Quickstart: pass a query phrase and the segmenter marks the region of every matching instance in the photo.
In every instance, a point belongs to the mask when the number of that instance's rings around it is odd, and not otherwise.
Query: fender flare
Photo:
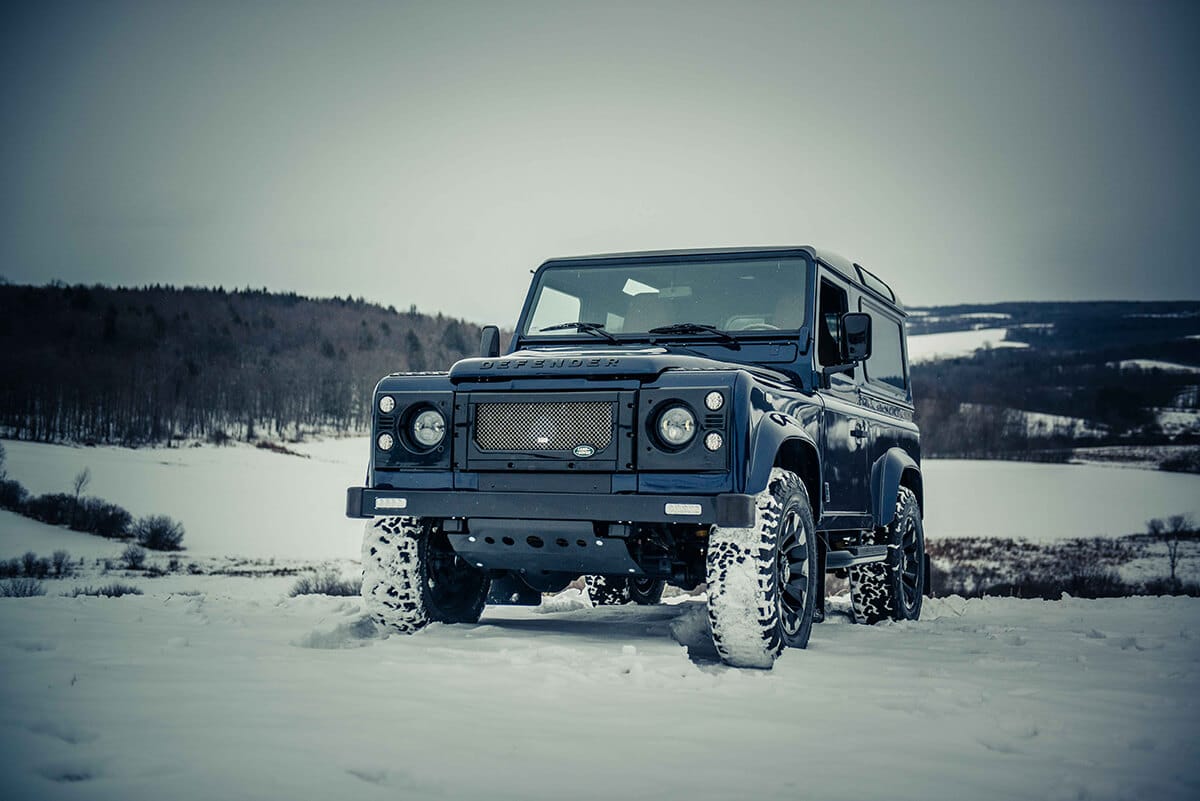
[[[755,427],[751,441],[744,491],[748,494],[756,494],[767,488],[771,470],[775,466],[779,452],[788,442],[797,442],[810,449],[816,461],[817,474],[819,479],[819,449],[813,439],[795,418],[778,411],[763,414]],[[817,499],[813,497],[814,511]]]
[[[910,472],[915,474],[915,489],[919,505],[923,512],[923,482],[919,466],[913,458],[901,448],[892,447],[872,464],[870,480],[872,513],[876,526],[882,527],[890,524],[895,518],[896,501],[901,482],[905,474]]]

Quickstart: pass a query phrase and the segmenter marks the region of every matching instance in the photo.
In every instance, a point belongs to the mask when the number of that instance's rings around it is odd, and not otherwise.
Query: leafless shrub
[[[133,529],[133,534],[140,545],[151,550],[170,551],[181,550],[183,537],[185,532],[183,526],[166,515],[151,515],[138,520]]]
[[[319,594],[333,596],[359,596],[361,589],[361,581],[343,579],[335,570],[321,570],[311,574],[299,577],[289,594],[291,596]]]
[[[28,492],[17,480],[10,480],[0,477],[0,509],[4,509],[20,513],[28,497]]]
[[[11,578],[0,583],[0,597],[19,598],[40,596],[45,595],[45,589],[41,582],[33,578]]]
[[[1169,595],[1183,595],[1193,597],[1200,597],[1200,583],[1179,581],[1168,578],[1160,578],[1148,581],[1142,588],[1142,594],[1154,596]]]
[[[56,550],[51,557],[51,563],[55,577],[63,577],[71,575],[73,571],[72,561],[69,553],[64,550]]]
[[[117,582],[113,582],[99,587],[77,587],[64,596],[73,598],[82,596],[119,598],[124,595],[142,595],[143,591],[134,586]]]
[[[139,570],[144,567],[146,558],[146,550],[136,545],[131,544],[124,549],[120,557],[124,563],[126,568],[130,570]]]

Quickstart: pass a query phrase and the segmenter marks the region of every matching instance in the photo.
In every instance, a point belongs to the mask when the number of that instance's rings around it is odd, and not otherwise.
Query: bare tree
[[[72,487],[74,495],[74,500],[71,509],[69,525],[74,528],[80,518],[80,499],[82,494],[86,489],[90,482],[91,475],[90,469],[86,467],[76,474],[72,482]]]
[[[87,488],[90,483],[91,476],[90,469],[86,467],[77,473],[74,478],[72,484],[76,505],[78,505],[81,495]]]
[[[1191,531],[1193,527],[1191,518],[1186,515],[1173,515],[1167,519],[1167,536],[1166,540],[1170,573],[1170,581],[1173,586],[1179,586],[1176,574],[1179,546],[1183,535]]]

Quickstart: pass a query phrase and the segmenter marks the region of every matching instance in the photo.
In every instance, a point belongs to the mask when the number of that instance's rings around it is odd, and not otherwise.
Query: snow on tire
[[[887,544],[889,549],[887,561],[854,566],[849,569],[849,580],[852,610],[856,623],[873,624],[887,619],[902,620],[919,618],[924,590],[924,539],[919,505],[913,490],[902,486],[898,491],[895,517],[888,527],[870,532],[864,537],[863,544]]]
[[[722,660],[733,666],[770,669],[785,646],[804,648],[810,636],[817,578],[815,566],[816,544],[811,506],[805,485],[795,473],[774,467],[765,490],[756,497],[756,524],[748,528],[724,528],[715,526],[710,530],[707,555],[708,615],[713,641]]]
[[[608,577],[600,575],[586,575],[585,580],[585,586],[590,600],[594,606],[620,605],[627,604],[633,600],[626,579],[622,577]]]
[[[478,622],[491,584],[487,574],[465,563],[453,552],[441,531],[427,521],[409,517],[381,517],[367,521],[362,550],[363,579],[362,594],[369,614],[378,623],[401,633],[415,633],[431,622]]]

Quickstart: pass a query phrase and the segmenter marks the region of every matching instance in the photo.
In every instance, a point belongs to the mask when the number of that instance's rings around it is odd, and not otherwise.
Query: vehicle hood
[[[722,371],[743,369],[783,378],[781,373],[755,365],[678,352],[665,347],[654,346],[634,348],[528,348],[495,358],[472,358],[459,361],[451,369],[449,375],[452,382],[474,381],[494,379],[512,380],[523,378],[559,378],[601,376],[616,378],[655,378],[667,370]]]

